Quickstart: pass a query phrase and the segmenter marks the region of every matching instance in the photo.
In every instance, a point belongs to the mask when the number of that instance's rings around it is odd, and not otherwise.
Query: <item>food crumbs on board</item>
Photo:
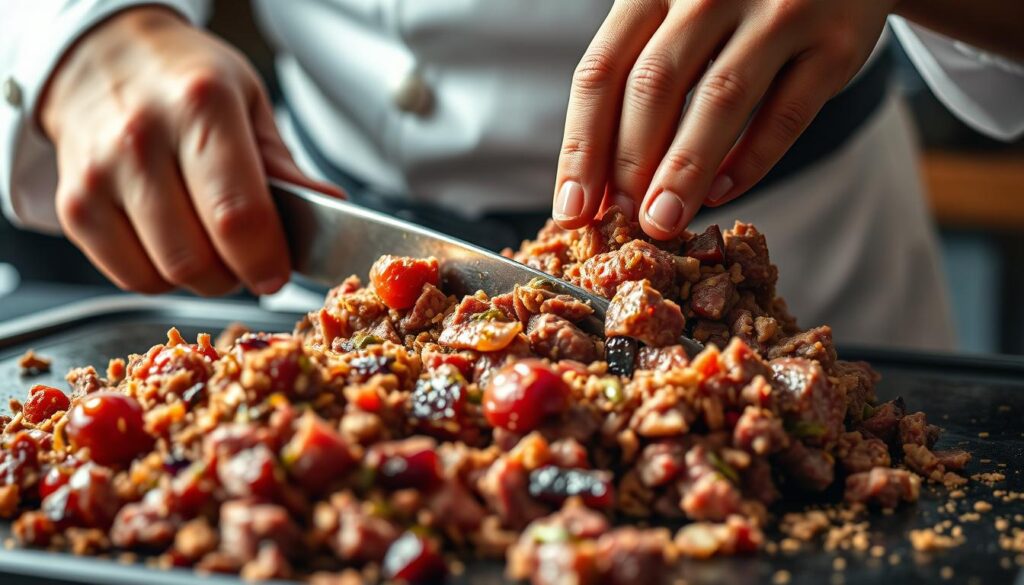
[[[780,570],[775,572],[772,579],[772,583],[775,585],[784,585],[789,583],[791,579],[791,575],[788,571],[784,570]]]
[[[951,566],[945,566],[940,569],[940,575],[942,579],[947,580],[952,579],[954,572]]]
[[[950,492],[949,497],[953,499],[960,499],[966,496],[965,490],[958,489]]]
[[[901,559],[900,555],[896,553],[891,553],[888,558],[889,564],[894,566],[899,564],[901,560]]]
[[[997,531],[1004,532],[1009,528],[1009,521],[1001,517],[997,517],[995,520],[994,525]]]
[[[881,558],[885,553],[885,549],[880,545],[875,545],[870,548],[869,553],[872,557]]]
[[[992,506],[989,502],[982,500],[978,500],[973,506],[975,511],[978,512],[984,513],[992,510]]]
[[[18,365],[21,371],[22,375],[34,375],[49,372],[52,364],[52,360],[37,354],[33,349],[29,349],[18,359]]]
[[[836,557],[833,561],[832,565],[834,571],[844,571],[847,566],[847,560],[843,557]]]
[[[983,431],[978,433],[978,437],[981,438],[989,438],[990,434],[990,433],[986,431]]]

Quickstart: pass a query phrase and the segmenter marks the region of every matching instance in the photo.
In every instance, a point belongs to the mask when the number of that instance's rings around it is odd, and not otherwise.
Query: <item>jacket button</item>
[[[7,103],[14,107],[20,107],[22,102],[22,95],[21,88],[13,78],[9,77],[4,80],[2,89],[4,98]]]
[[[393,101],[396,107],[405,112],[421,116],[425,115],[430,112],[433,102],[432,93],[428,85],[418,72],[413,71],[404,77],[399,83],[393,92]]]

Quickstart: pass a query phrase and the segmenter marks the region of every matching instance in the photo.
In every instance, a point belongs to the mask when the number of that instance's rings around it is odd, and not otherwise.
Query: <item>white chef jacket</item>
[[[259,19],[278,50],[277,66],[282,88],[297,118],[326,156],[379,191],[403,194],[448,208],[468,218],[490,210],[544,209],[549,205],[572,71],[613,0],[430,0],[258,0]],[[952,338],[933,231],[928,221],[915,168],[913,145],[897,100],[892,97],[849,144],[804,172],[707,216],[725,224],[738,217],[763,227],[783,278],[780,289],[804,323],[835,323],[837,340],[948,348]],[[61,54],[82,32],[113,13],[135,4],[165,4],[201,24],[210,5],[202,0],[7,0],[0,28],[0,76],[7,105],[0,104],[0,189],[6,214],[19,225],[43,231],[59,232],[53,202],[57,174],[53,148],[34,122],[39,93]],[[994,136],[1009,138],[1024,132],[1024,73],[1020,65],[988,55],[893,17],[894,29],[931,88],[966,122]],[[890,149],[904,158],[902,167],[882,159]],[[850,202],[862,202],[851,219]]]

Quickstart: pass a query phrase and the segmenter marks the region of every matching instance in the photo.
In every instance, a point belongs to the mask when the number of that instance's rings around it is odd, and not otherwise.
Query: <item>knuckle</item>
[[[587,50],[574,71],[572,82],[574,90],[584,92],[591,92],[604,90],[614,83],[618,74],[617,60],[612,50],[604,47],[592,47]]]
[[[645,160],[635,152],[631,151],[620,151],[616,156],[615,164],[617,173],[628,177],[647,177],[651,176],[656,168],[656,163]]]
[[[809,5],[807,0],[774,0],[770,8],[771,22],[775,25],[785,25],[792,24],[801,19],[808,9]]]
[[[780,104],[778,108],[773,114],[771,124],[774,139],[781,144],[787,144],[801,134],[813,117],[813,109],[803,100],[791,99]]]
[[[209,258],[202,254],[196,254],[194,250],[183,247],[177,250],[165,251],[160,263],[160,272],[167,281],[177,286],[186,286],[199,280],[207,273],[210,266]]]
[[[664,171],[668,177],[675,179],[690,177],[699,177],[707,174],[708,165],[703,161],[702,157],[695,152],[685,148],[671,148],[666,154],[663,160]]]
[[[721,69],[723,70],[709,72],[701,84],[697,99],[706,107],[719,111],[733,112],[741,110],[747,103],[750,92],[747,81],[740,73],[732,69]]]
[[[140,107],[133,109],[126,113],[119,126],[117,137],[117,151],[128,154],[131,159],[137,162],[145,160],[150,152],[158,134],[159,122],[157,114],[152,108]]]
[[[74,232],[90,226],[92,222],[92,197],[89,191],[79,187],[59,188],[56,200],[56,209],[60,223],[69,231]]]
[[[838,27],[834,30],[830,31],[824,43],[823,49],[826,57],[831,64],[834,71],[839,73],[844,82],[854,75],[858,66],[857,58],[859,44],[855,34],[841,27]]]
[[[663,55],[653,54],[641,58],[632,70],[627,83],[628,94],[639,106],[663,104],[672,97],[677,77],[670,59]]]
[[[240,240],[257,228],[269,221],[267,210],[242,193],[232,192],[226,192],[217,197],[212,207],[213,228],[216,235],[228,240],[235,241]]]
[[[183,80],[179,97],[182,106],[190,111],[200,110],[215,104],[221,103],[232,96],[233,89],[228,81],[229,77],[221,72],[217,67],[206,66],[189,73]]]
[[[596,148],[593,143],[589,139],[574,137],[566,137],[562,145],[560,153],[561,157],[567,159],[587,159],[596,156]]]
[[[768,152],[766,145],[755,143],[750,146],[743,155],[742,162],[742,168],[746,169],[747,174],[758,177],[763,176],[778,160],[779,156],[774,156]]]

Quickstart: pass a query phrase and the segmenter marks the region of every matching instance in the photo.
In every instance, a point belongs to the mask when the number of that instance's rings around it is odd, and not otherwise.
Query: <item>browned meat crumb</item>
[[[29,349],[18,359],[18,365],[23,375],[31,375],[48,372],[50,371],[52,360],[43,356],[36,354],[34,350]]]

